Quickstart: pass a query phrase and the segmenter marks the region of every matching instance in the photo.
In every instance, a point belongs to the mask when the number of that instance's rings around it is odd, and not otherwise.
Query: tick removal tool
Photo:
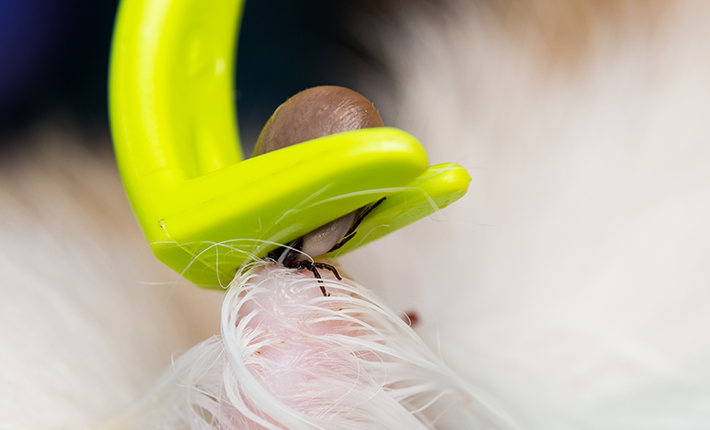
[[[233,85],[235,46],[244,0],[123,0],[120,5],[113,41],[110,70],[110,108],[112,132],[119,169],[128,196],[147,241],[157,258],[198,286],[208,288],[225,288],[244,264],[263,258],[278,249],[337,219],[385,199],[360,220],[355,236],[338,248],[323,255],[335,258],[443,208],[465,195],[471,177],[461,166],[451,163],[429,166],[422,144],[404,131],[387,127],[366,128],[329,135],[282,148],[244,160],[238,138]]]
[[[233,90],[235,42],[244,0],[122,0],[113,41],[110,71],[110,111],[117,161],[128,196],[146,238],[157,258],[200,287],[227,289],[221,310],[221,334],[202,342],[175,359],[142,400],[112,422],[109,428],[272,429],[505,429],[520,428],[487,396],[469,385],[444,364],[397,314],[386,307],[368,290],[340,276],[333,266],[311,259],[320,256],[334,258],[444,208],[464,195],[471,179],[463,167],[450,163],[429,166],[424,149],[414,137],[398,129],[385,127],[373,106],[361,95],[340,87],[317,87],[300,92],[279,107],[263,129],[251,159],[243,160],[238,138]],[[258,261],[268,257],[280,265]],[[309,269],[312,274],[290,269]]]

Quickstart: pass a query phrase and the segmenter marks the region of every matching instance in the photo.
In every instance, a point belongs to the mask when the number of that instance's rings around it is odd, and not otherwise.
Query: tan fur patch
[[[635,1],[597,0],[530,0],[526,1],[494,0],[490,3],[496,15],[507,30],[514,33],[520,42],[536,50],[542,62],[553,68],[560,66],[574,70],[584,64],[584,58],[593,49],[596,37],[601,33],[609,37],[619,38],[630,32],[641,32],[648,36],[657,28],[663,16],[672,7],[670,3],[645,0]]]

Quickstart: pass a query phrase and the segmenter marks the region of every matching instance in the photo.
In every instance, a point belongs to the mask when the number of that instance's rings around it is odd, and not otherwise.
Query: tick
[[[253,157],[292,145],[332,134],[366,128],[384,127],[382,120],[376,109],[365,97],[354,91],[346,88],[333,86],[322,86],[308,89],[297,94],[278,107],[261,132],[254,149]],[[325,289],[318,269],[331,271],[338,280],[342,279],[336,268],[329,264],[312,261],[317,257],[342,247],[356,235],[356,229],[365,217],[384,201],[384,197],[371,204],[343,216],[320,227],[282,247],[270,252],[269,257],[289,268],[311,271],[318,280],[323,296],[329,296]]]

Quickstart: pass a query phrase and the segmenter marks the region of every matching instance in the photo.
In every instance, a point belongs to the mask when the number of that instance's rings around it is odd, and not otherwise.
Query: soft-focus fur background
[[[387,124],[407,129],[426,145],[432,163],[452,161],[465,165],[473,179],[468,195],[452,207],[342,259],[347,271],[397,310],[415,310],[421,318],[417,331],[464,377],[495,395],[533,429],[702,429],[710,427],[710,93],[710,7],[704,2],[506,0],[350,2],[252,0],[247,6],[237,65],[240,128],[247,147],[272,110],[290,95],[308,86],[339,83],[362,91],[380,110]],[[0,218],[0,428],[72,428],[110,416],[140,397],[175,355],[216,332],[221,294],[195,289],[153,260],[128,207],[112,158],[103,102],[105,65],[113,4],[86,14],[91,25],[78,26],[79,0],[65,2],[69,7],[36,25],[52,36],[43,42],[14,39],[36,49],[38,59],[9,62],[21,70],[1,73]],[[57,60],[62,50],[76,54],[69,63]]]

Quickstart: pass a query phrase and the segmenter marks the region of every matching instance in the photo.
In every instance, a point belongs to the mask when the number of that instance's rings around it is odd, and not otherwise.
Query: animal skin
[[[386,123],[409,131],[425,144],[432,164],[450,160],[466,166],[473,179],[467,196],[447,209],[340,259],[348,275],[377,293],[395,312],[416,311],[416,332],[462,379],[489,393],[530,429],[698,429],[710,427],[710,312],[709,271],[710,243],[710,80],[708,6],[705,2],[593,1],[528,0],[523,2],[442,0],[435,2],[392,2],[385,15],[354,16],[353,26],[362,29],[362,43],[382,61],[391,76],[363,75],[359,91],[375,103]],[[24,151],[3,151],[0,162],[0,428],[75,428],[109,419],[139,401],[180,353],[218,333],[222,293],[195,289],[153,259],[130,212],[110,153],[82,147],[82,141],[104,139],[48,120],[19,139]]]

